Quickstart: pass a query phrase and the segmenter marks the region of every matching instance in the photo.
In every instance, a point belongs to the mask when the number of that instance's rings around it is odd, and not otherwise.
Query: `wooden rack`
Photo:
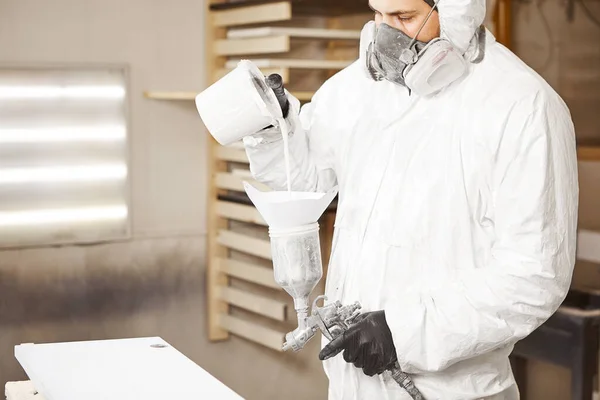
[[[593,144],[582,144],[577,147],[578,161],[585,161],[600,162],[600,144],[595,145]]]
[[[240,144],[223,147],[210,138],[209,150],[210,186],[208,202],[208,246],[207,251],[209,340],[226,340],[231,333],[281,352],[285,332],[293,328],[295,316],[290,296],[283,292],[275,282],[271,265],[271,255],[266,223],[244,194],[243,181],[248,181],[263,191],[269,189],[252,180],[245,151]],[[310,101],[316,88],[329,76],[349,65],[354,59],[337,57],[330,50],[336,46],[354,49],[357,55],[361,27],[371,16],[365,1],[354,1],[355,8],[351,7],[352,1],[291,1],[247,1],[221,2],[210,4],[207,14],[207,38],[208,84],[217,80],[236,67],[240,59],[251,59],[265,75],[279,73],[292,94],[302,102]],[[328,258],[333,226],[333,213],[326,213],[321,222],[321,237],[324,268]],[[349,27],[339,23],[341,8],[347,13],[357,9],[364,13],[361,23]],[[146,92],[149,98],[194,99],[195,93]],[[306,47],[314,49],[308,57],[303,52]],[[303,79],[296,79],[299,73]]]

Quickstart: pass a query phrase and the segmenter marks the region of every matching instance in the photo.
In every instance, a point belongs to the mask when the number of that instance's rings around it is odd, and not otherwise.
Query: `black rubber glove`
[[[282,77],[278,74],[270,74],[266,79],[266,83],[274,92],[282,111],[283,118],[287,118],[289,110],[289,102],[285,93],[283,81]]]
[[[377,311],[361,314],[358,319],[359,321],[353,325],[345,332],[333,340],[323,348],[319,354],[319,359],[324,360],[328,359],[338,354],[343,350],[343,356],[345,361],[353,364],[358,368],[362,368],[365,374],[369,376],[380,374],[396,363],[397,357],[391,333],[386,320],[384,311]]]

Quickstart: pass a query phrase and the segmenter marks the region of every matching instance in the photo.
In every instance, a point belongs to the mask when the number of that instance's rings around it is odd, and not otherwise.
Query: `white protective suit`
[[[428,400],[519,399],[508,358],[515,342],[529,334],[555,312],[569,289],[575,257],[578,192],[577,164],[574,131],[568,108],[549,85],[488,33],[485,59],[479,64],[469,64],[468,74],[432,97],[420,97],[401,86],[385,81],[375,82],[367,75],[363,53],[358,61],[328,80],[296,117],[289,118],[295,129],[290,141],[292,188],[299,191],[326,191],[338,183],[340,191],[331,258],[328,269],[326,293],[330,301],[340,300],[344,305],[358,300],[366,311],[385,310],[400,364]],[[337,400],[411,399],[387,374],[369,378],[339,355],[323,363],[330,382],[329,398]],[[473,52],[471,39],[485,12],[483,0],[440,0],[439,9],[442,34],[468,54]],[[266,135],[244,139],[254,177],[275,189],[286,190],[283,140],[262,140]]]

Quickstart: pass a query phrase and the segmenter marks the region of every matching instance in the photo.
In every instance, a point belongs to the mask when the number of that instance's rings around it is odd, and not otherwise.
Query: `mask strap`
[[[428,21],[432,14],[437,8],[437,6],[440,0],[436,0],[434,4],[425,19],[414,37],[409,44],[407,48],[403,50],[400,56],[401,61],[407,64],[414,64],[417,60],[417,54],[411,49],[416,42],[417,38],[424,27]]]
[[[482,24],[476,32],[475,37],[477,44],[477,53],[471,61],[472,63],[477,64],[481,62],[484,58],[486,50],[486,28]]]
[[[373,43],[369,43],[367,50],[366,61],[366,66],[368,71],[372,78],[376,81],[380,81],[384,79],[384,75],[381,71],[380,65],[374,65],[373,62],[379,64],[377,58],[372,56],[373,52],[372,46],[373,48]]]

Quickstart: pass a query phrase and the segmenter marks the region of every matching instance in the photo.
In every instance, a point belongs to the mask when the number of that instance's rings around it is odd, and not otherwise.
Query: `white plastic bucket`
[[[242,60],[235,69],[216,82],[198,95],[195,100],[197,109],[205,125],[212,136],[222,145],[227,145],[240,140],[245,136],[251,135],[275,123],[275,118],[282,118],[282,112],[274,93],[266,84],[264,75],[253,63],[247,60]]]

